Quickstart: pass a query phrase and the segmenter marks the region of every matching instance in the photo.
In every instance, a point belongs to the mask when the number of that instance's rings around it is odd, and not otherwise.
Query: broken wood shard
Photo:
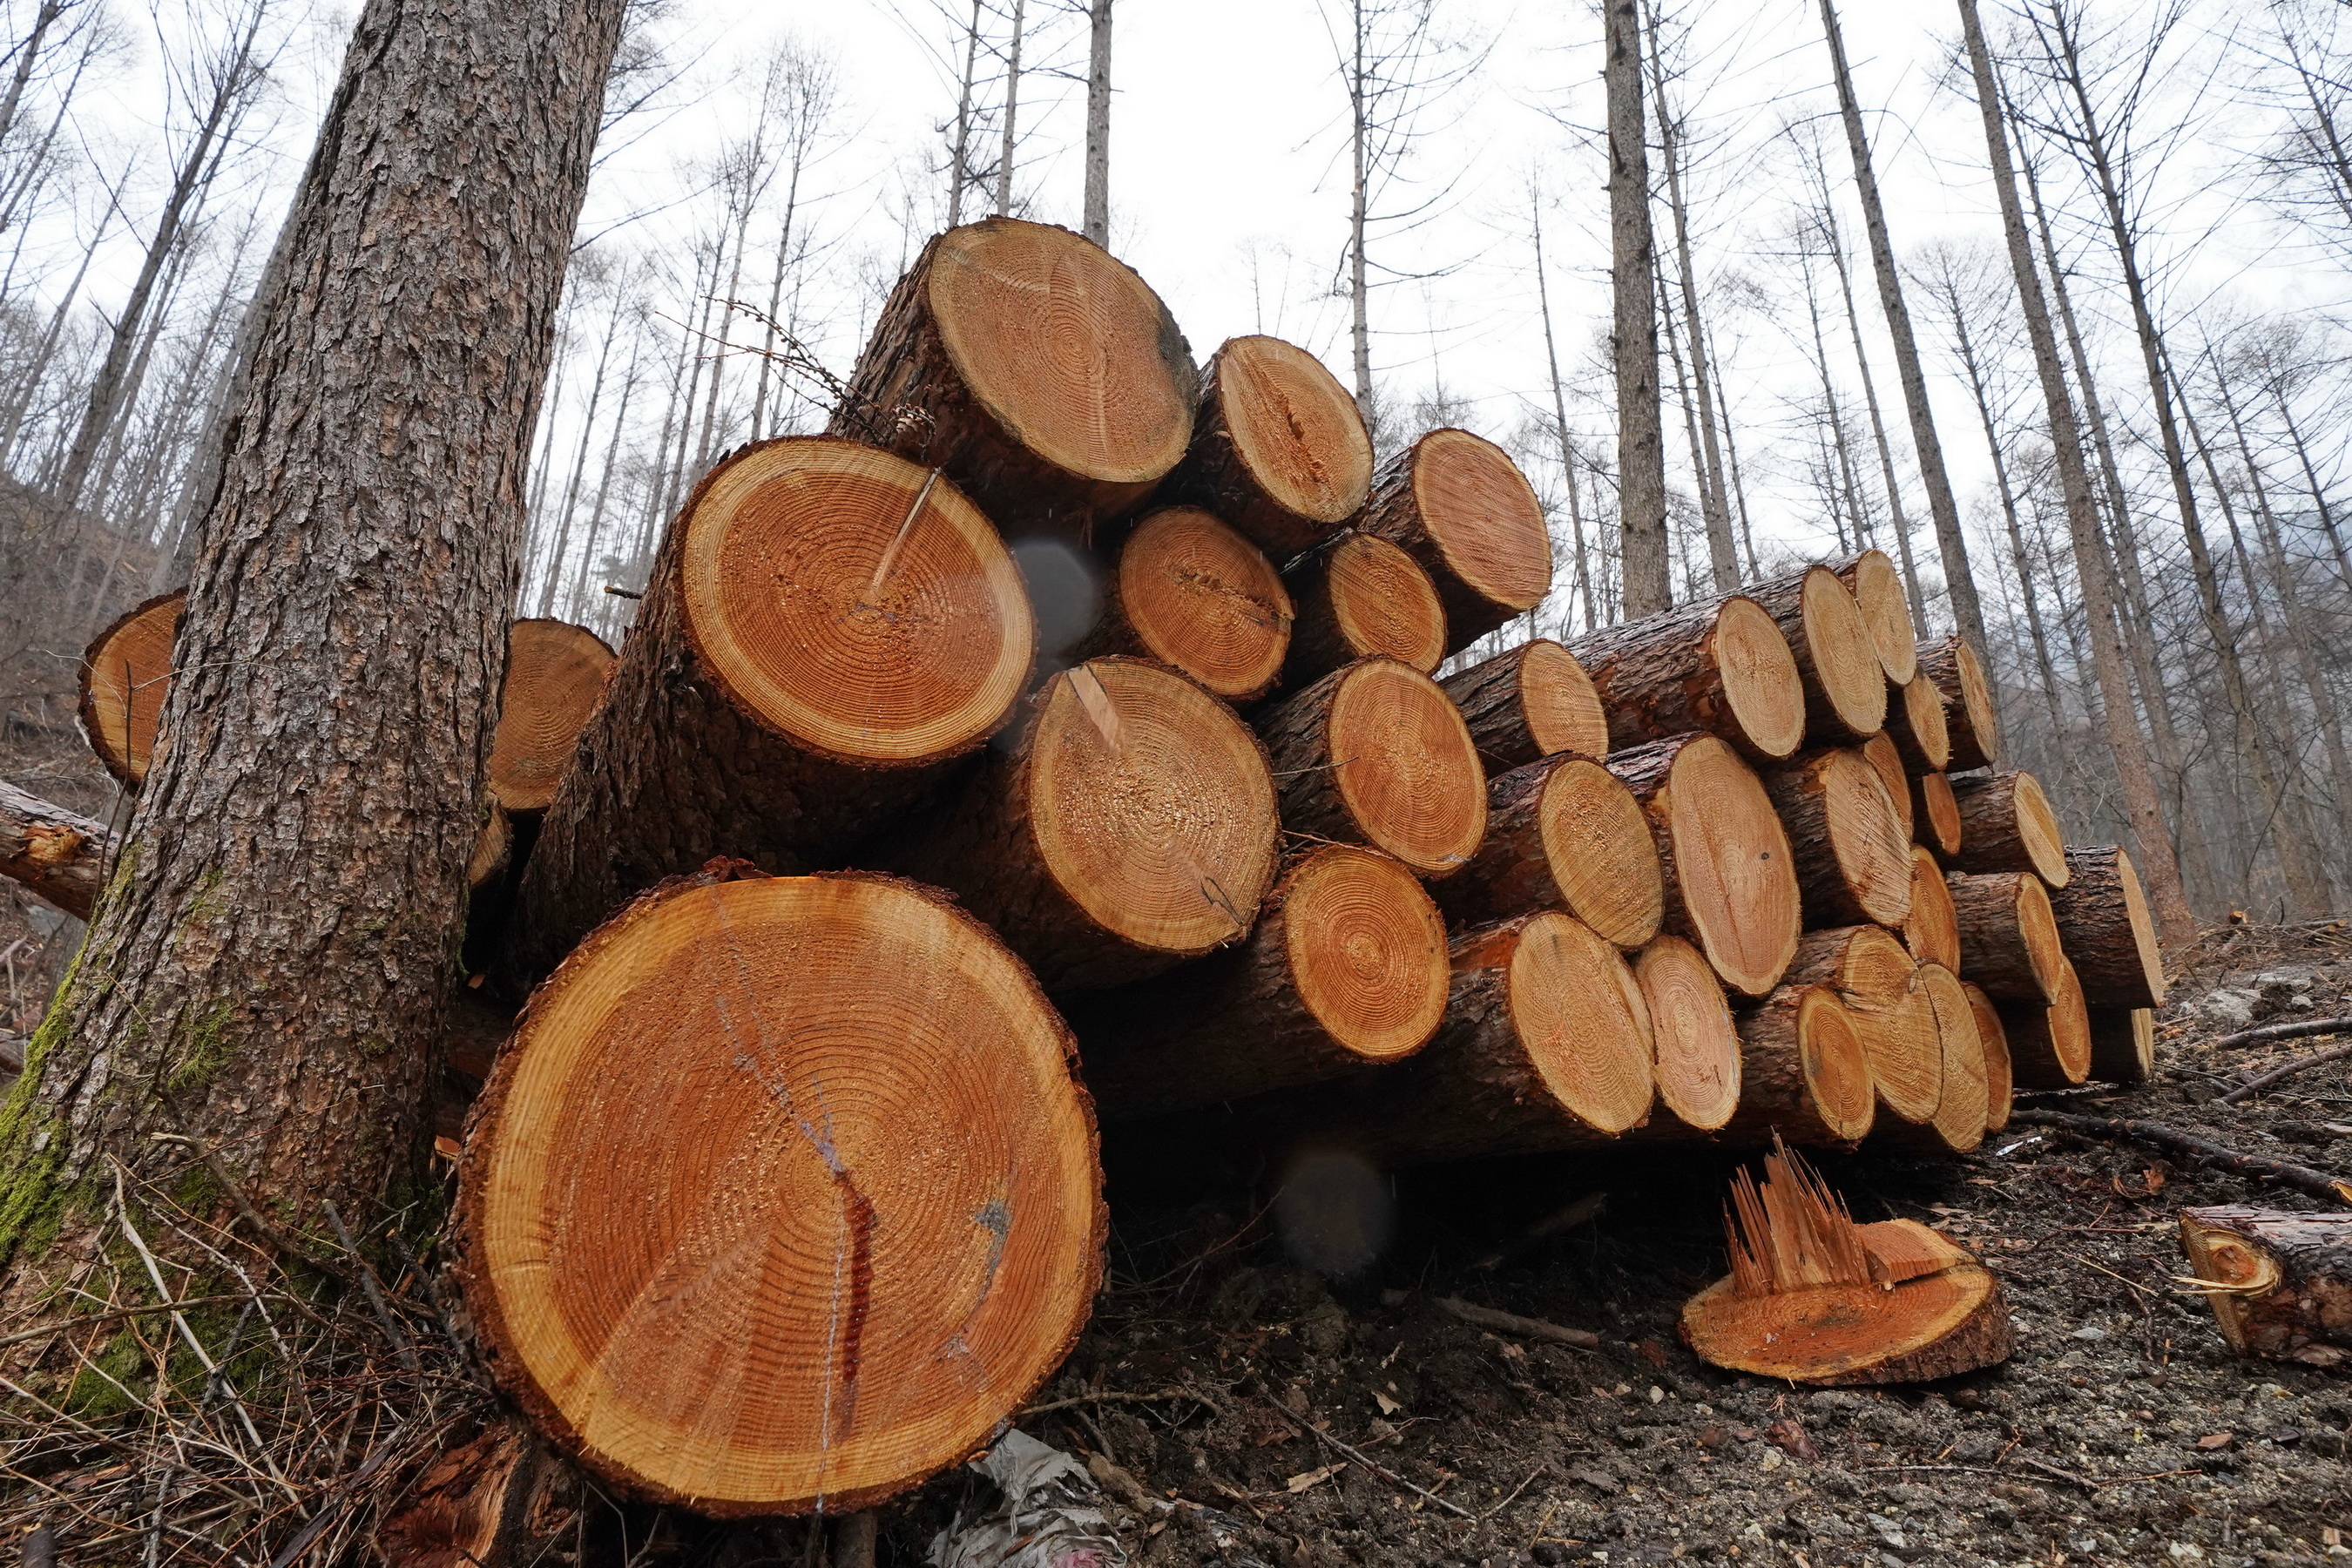
[[[2240,1205],[2221,1205],[2180,1210],[2179,1226],[2196,1285],[2201,1287],[2223,1334],[2236,1352],[2331,1368],[2352,1363],[2352,1215],[2300,1214]]]

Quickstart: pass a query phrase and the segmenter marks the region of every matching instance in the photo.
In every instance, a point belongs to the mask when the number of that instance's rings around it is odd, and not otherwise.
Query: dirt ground
[[[1117,1129],[1105,1141],[1114,1203],[1114,1280],[1083,1343],[1023,1428],[1090,1462],[1124,1543],[1140,1563],[1252,1565],[1761,1563],[1806,1565],[2316,1563],[2352,1555],[2351,1382],[2343,1372],[2236,1359],[2185,1275],[2173,1217],[2180,1206],[2242,1201],[2310,1209],[2315,1200],[2166,1159],[2152,1150],[2019,1128],[1964,1161],[1826,1158],[1821,1167],[1863,1220],[1906,1215],[1937,1226],[1978,1250],[2000,1279],[2019,1335],[2005,1366],[1927,1388],[1809,1392],[1706,1367],[1676,1341],[1681,1301],[1725,1269],[1719,1214],[1729,1156],[1636,1151],[1410,1173],[1397,1184],[1397,1239],[1361,1277],[1331,1284],[1286,1260],[1276,1224],[1231,1191],[1178,1203],[1122,1169]],[[2160,1080],[2143,1089],[2027,1097],[2024,1103],[2162,1120],[2247,1151],[2352,1172],[2352,1064],[2329,1064],[2240,1107],[2212,1105],[2218,1080],[2313,1049],[2312,1042],[2215,1054],[2198,1043],[2252,1020],[2352,1012],[2352,931],[2336,925],[2238,931],[2212,940],[2164,1016]],[[886,1514],[883,1561],[913,1563],[974,1481],[950,1476]],[[1483,1332],[1438,1309],[1443,1295],[1601,1333],[1596,1352]],[[1592,1192],[1608,1194],[1598,1221],[1481,1267],[1540,1216]]]

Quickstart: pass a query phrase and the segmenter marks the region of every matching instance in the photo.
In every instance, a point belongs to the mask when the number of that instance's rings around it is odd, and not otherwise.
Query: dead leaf
[[[2150,1166],[2144,1169],[2142,1178],[2147,1194],[2151,1196],[2160,1192],[2167,1184],[2166,1173],[2156,1167]]]
[[[1635,1342],[1634,1347],[1654,1369],[1663,1370],[1668,1364],[1668,1356],[1664,1348],[1654,1340],[1645,1339]]]
[[[1373,1390],[1372,1396],[1382,1415],[1391,1415],[1401,1412],[1403,1407],[1402,1404],[1378,1390]]]
[[[1347,1468],[1343,1461],[1292,1476],[1286,1482],[1286,1490],[1292,1494],[1301,1493],[1329,1479]]]
[[[1784,1418],[1769,1425],[1764,1431],[1764,1439],[1795,1458],[1810,1460],[1819,1458],[1818,1452],[1801,1425],[1795,1418]]]
[[[1696,1440],[1700,1447],[1710,1450],[1720,1447],[1729,1440],[1730,1433],[1723,1426],[1710,1426],[1699,1433]]]
[[[2215,1451],[2230,1446],[2234,1440],[2234,1433],[2221,1432],[2208,1435],[2196,1440],[2195,1447],[2201,1450]]]

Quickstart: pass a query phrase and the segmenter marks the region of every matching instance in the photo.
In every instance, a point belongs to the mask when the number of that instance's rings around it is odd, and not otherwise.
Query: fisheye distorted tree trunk
[[[24,1077],[0,1114],[0,1310],[37,1296],[104,1206],[114,1163],[150,1169],[164,1132],[199,1140],[255,1203],[310,1224],[322,1199],[362,1210],[414,1149],[434,1039],[456,972],[467,859],[477,834],[522,533],[526,458],[625,0],[369,0],[289,216],[281,284],[261,300],[247,392],[226,433],[226,459],[202,530],[158,750],[117,866],[72,976],[32,1043]]]
[[[1612,242],[1613,346],[1619,434],[1622,613],[1628,620],[1657,613],[1672,606],[1666,521],[1653,237],[1643,97],[1640,26],[1634,0],[1605,0],[1605,78],[1608,110],[1609,188]]]
[[[2172,842],[2136,715],[2108,580],[2109,565],[2082,451],[2082,440],[2026,227],[1990,55],[1974,0],[1958,0],[2011,265],[2044,397],[2088,627],[2105,733],[2116,767],[2122,800],[2134,831],[2152,904],[2166,941],[2183,952],[2196,939],[2196,923],[2185,899]]]

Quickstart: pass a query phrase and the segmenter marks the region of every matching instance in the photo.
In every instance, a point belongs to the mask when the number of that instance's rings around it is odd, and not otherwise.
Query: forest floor
[[[1332,1284],[1286,1261],[1271,1222],[1232,1195],[1177,1204],[1124,1192],[1116,1128],[1105,1139],[1113,1184],[1113,1281],[1083,1342],[1023,1428],[1090,1462],[1124,1544],[1143,1565],[1656,1563],[1677,1560],[1832,1565],[2105,1563],[2305,1563],[2352,1556],[2352,1383],[2343,1371],[2237,1359],[2185,1275],[2174,1217],[2179,1207],[2231,1202],[2313,1209],[2315,1201],[2129,1145],[2015,1128],[1960,1161],[1829,1156],[1820,1165],[1861,1220],[1906,1216],[1937,1226],[1978,1252],[2000,1277],[2019,1332],[2005,1365],[1930,1387],[1811,1392],[1705,1366],[1676,1338],[1681,1302],[1725,1270],[1720,1210],[1731,1158],[1680,1148],[1412,1173],[1397,1185],[1396,1240],[1362,1278]],[[2163,1016],[2159,1077],[2146,1088],[2027,1097],[2021,1103],[2163,1121],[2244,1151],[2352,1173],[2352,1062],[2330,1063],[2241,1106],[2213,1104],[2217,1080],[2312,1049],[2312,1043],[2214,1053],[2198,1044],[2252,1020],[2352,1013],[2352,930],[2341,923],[2217,932]],[[887,1512],[885,1561],[913,1563],[975,1482],[950,1476]],[[1601,1335],[1592,1352],[1483,1331],[1440,1310],[1446,1295]],[[1608,1194],[1599,1219],[1539,1245],[1523,1245],[1528,1222],[1595,1192]]]

